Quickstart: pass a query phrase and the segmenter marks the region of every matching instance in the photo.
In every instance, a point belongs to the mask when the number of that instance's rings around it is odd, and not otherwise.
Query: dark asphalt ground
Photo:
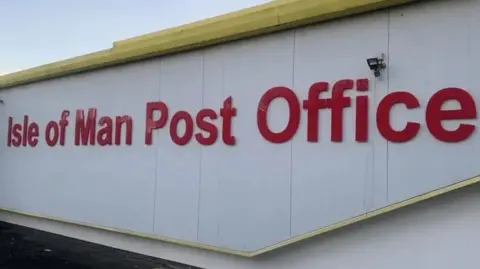
[[[129,268],[140,269],[196,269],[198,268],[189,266],[120,250],[48,233],[15,225],[0,222],[0,269],[125,269]]]

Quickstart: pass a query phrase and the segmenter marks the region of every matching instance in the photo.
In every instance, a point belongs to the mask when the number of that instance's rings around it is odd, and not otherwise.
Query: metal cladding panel
[[[154,194],[156,163],[156,148],[144,146],[142,133],[145,128],[145,100],[154,100],[158,97],[160,61],[156,60],[136,65],[132,65],[27,85],[1,92],[3,103],[1,107],[3,141],[7,141],[5,126],[9,126],[7,117],[13,117],[15,123],[23,124],[24,114],[29,116],[29,123],[35,122],[40,126],[38,144],[34,147],[8,147],[6,142],[1,144],[0,180],[0,205],[4,207],[58,217],[64,219],[146,233],[152,233],[154,205]],[[75,146],[75,109],[97,108],[98,117],[105,116],[130,115],[134,120],[132,145],[119,147],[83,146]],[[45,132],[47,124],[51,121],[59,121],[63,110],[70,110],[69,121],[65,136],[65,146],[58,145],[51,147],[45,141]],[[51,129],[52,137],[55,131]]]
[[[201,145],[193,141],[184,146],[173,144],[167,129],[156,134],[156,140],[153,145],[157,148],[156,192],[154,232],[176,238],[193,241],[197,241],[197,234],[199,202]],[[162,60],[160,72],[160,90],[157,100],[163,100],[168,106],[170,116],[177,111],[184,110],[194,114],[202,108],[203,84],[203,52],[194,52],[166,58]],[[185,132],[185,124],[182,123],[178,129],[179,134]]]
[[[390,203],[395,202],[455,183],[459,180],[464,179],[480,174],[480,163],[477,157],[480,147],[480,139],[478,129],[467,140],[459,143],[443,143],[430,134],[430,130],[435,124],[428,125],[428,112],[426,107],[435,93],[442,89],[451,87],[460,88],[468,92],[476,103],[475,113],[478,114],[480,103],[480,88],[478,81],[480,70],[478,63],[480,59],[480,36],[479,1],[459,1],[454,5],[443,0],[432,6],[427,3],[418,4],[416,8],[392,10],[390,22],[390,72],[389,83],[390,91],[407,91],[413,93],[420,101],[420,109],[406,111],[400,107],[391,113],[393,125],[397,128],[404,126],[407,119],[421,124],[419,135],[407,143],[389,143],[388,166],[388,195]],[[478,127],[478,115],[475,119],[451,120],[444,120],[441,125],[448,130],[456,130],[462,124],[473,124]],[[466,105],[454,100],[443,103],[442,110],[457,110]]]
[[[205,72],[210,76],[209,84],[217,81],[223,86],[211,88],[209,98],[213,102],[214,98],[221,101],[232,96],[233,104],[237,109],[237,115],[232,123],[232,131],[235,135],[236,146],[227,146],[220,144],[205,148],[202,155],[202,183],[204,187],[200,197],[201,205],[200,210],[208,214],[201,216],[200,236],[210,244],[226,246],[233,246],[237,249],[252,250],[267,246],[266,242],[276,242],[289,238],[290,232],[291,144],[287,143],[277,145],[267,142],[258,134],[256,122],[258,102],[265,90],[277,84],[292,88],[292,82],[294,39],[293,32],[287,32],[275,36],[263,37],[256,40],[241,42],[220,48],[218,54],[212,51],[207,52],[206,60],[211,70]],[[283,103],[278,101],[278,106],[272,108],[271,127],[280,131],[284,126],[288,111]],[[222,103],[217,101],[217,108]]]
[[[193,246],[247,256],[252,256],[479,181],[480,170],[474,154],[480,149],[480,139],[477,131],[480,90],[475,83],[479,60],[480,1],[436,1],[377,12],[341,20],[139,62],[2,90],[0,110],[1,139],[7,142],[0,145],[0,208]],[[386,55],[387,67],[377,79],[366,63],[366,58]],[[91,139],[83,128],[90,108],[96,108],[97,133]],[[65,145],[49,146],[47,137],[55,137],[55,125],[49,121],[60,123],[58,136],[62,137],[65,125]],[[32,124],[24,124],[24,115],[28,115],[28,123],[38,123],[38,136]],[[64,109],[71,113],[61,121]],[[461,123],[465,124],[459,132],[453,132]],[[107,129],[109,118],[113,124],[112,129]],[[462,109],[444,113],[442,109]],[[444,121],[448,117],[461,120]]]
[[[350,89],[343,95],[352,97],[351,106],[343,111],[343,142],[332,141],[332,126],[335,122],[329,110],[320,110],[318,118],[318,142],[307,142],[310,121],[305,113],[292,145],[292,235],[301,235],[329,225],[344,220],[346,216],[355,216],[363,214],[373,207],[375,202],[385,202],[386,180],[385,162],[387,142],[379,136],[375,124],[368,124],[369,143],[356,143],[356,96],[365,96],[366,93]],[[329,83],[329,92],[321,93],[319,98],[328,98],[337,82],[346,79],[369,78],[371,74],[365,59],[388,51],[388,12],[380,12],[368,16],[363,16],[344,21],[296,30],[295,37],[294,89],[302,99],[307,99],[312,84],[324,81]],[[379,99],[386,94],[388,80],[370,80],[368,107],[375,108]],[[370,109],[369,118],[374,119],[375,111]]]

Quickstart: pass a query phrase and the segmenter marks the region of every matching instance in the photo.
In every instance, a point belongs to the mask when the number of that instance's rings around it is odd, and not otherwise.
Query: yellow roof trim
[[[73,58],[52,63],[5,75],[0,77],[0,89],[72,74],[149,58],[198,48],[234,40],[297,27],[309,24],[347,16],[416,1],[419,0],[277,0],[268,3],[208,19],[125,40],[114,42],[112,48]]]

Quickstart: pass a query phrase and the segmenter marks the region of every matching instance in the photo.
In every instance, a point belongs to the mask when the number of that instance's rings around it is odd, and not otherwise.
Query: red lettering
[[[418,133],[420,128],[420,124],[412,122],[407,122],[406,126],[403,130],[399,131],[394,130],[391,125],[390,120],[390,112],[393,106],[397,104],[403,104],[409,109],[414,109],[420,106],[418,99],[412,94],[407,92],[393,92],[384,97],[379,104],[376,115],[377,127],[380,133],[383,137],[389,141],[399,143],[408,141],[414,138]]]
[[[113,145],[113,137],[115,131],[115,145],[121,145],[122,125],[126,123],[126,144],[130,145],[132,142],[133,125],[132,118],[126,115],[122,116],[115,116],[115,130],[114,127],[113,118],[108,116],[103,116],[99,119],[98,124],[101,128],[96,133],[96,119],[97,113],[95,108],[89,108],[87,119],[85,120],[83,110],[77,110],[76,114],[75,137],[75,145],[88,145],[86,144],[95,145],[96,142],[101,146],[108,146]]]
[[[367,92],[369,89],[369,80],[367,78],[363,78],[361,79],[357,79],[356,82],[356,90],[359,92]]]
[[[97,140],[99,145],[101,146],[112,145],[113,143],[113,122],[111,118],[109,117],[104,116],[99,119],[99,125],[103,127],[98,131],[97,136]]]
[[[29,146],[34,147],[38,144],[39,131],[39,127],[37,123],[33,122],[28,126],[27,137],[28,137],[27,141]]]
[[[195,124],[192,116],[186,111],[179,111],[174,114],[169,124],[169,133],[172,140],[176,145],[185,145],[189,143],[193,136],[198,143],[202,145],[213,145],[216,141],[218,137],[218,128],[214,123],[207,120],[215,121],[219,116],[213,109],[201,109],[195,116]],[[145,143],[151,146],[153,137],[152,131],[156,129],[160,129],[165,127],[169,121],[168,108],[166,104],[162,102],[147,103],[146,118]],[[223,106],[220,110],[220,115],[222,118],[222,139],[226,145],[235,145],[235,136],[232,135],[232,120],[236,113],[236,109],[232,104],[232,98],[228,97],[223,101]],[[178,126],[181,121],[185,121],[185,132],[181,135],[178,134]],[[154,120],[154,112],[160,111],[160,117]],[[195,125],[201,131],[194,134]]]
[[[341,80],[335,83],[333,87],[332,97],[330,101],[331,103],[330,107],[331,109],[331,141],[338,142],[343,142],[343,110],[346,108],[351,106],[351,98],[344,96],[344,92],[347,90],[353,89],[354,85],[354,81],[348,79],[346,80]]]
[[[319,120],[318,110],[325,108],[331,108],[331,140],[335,142],[341,142],[343,139],[343,109],[351,106],[351,98],[344,96],[344,91],[352,89],[354,85],[354,81],[349,79],[336,82],[333,87],[332,98],[319,98],[319,95],[323,92],[328,91],[329,86],[328,82],[319,82],[315,83],[310,87],[307,100],[303,101],[303,107],[307,112],[307,141],[312,142],[318,142]],[[366,141],[368,136],[368,97],[364,96],[356,97],[356,141]],[[356,81],[357,87],[357,91],[368,91],[368,79],[360,79]]]
[[[267,140],[273,143],[283,143],[288,141],[295,135],[300,123],[300,104],[298,98],[292,90],[286,87],[275,87],[268,90],[262,97],[258,105],[257,114],[257,125],[261,135]],[[289,117],[287,125],[283,131],[277,133],[273,132],[269,129],[267,117],[268,117],[268,109],[271,102],[275,99],[280,97],[287,101],[289,108]]]
[[[102,128],[98,131],[97,136],[97,141],[100,146],[114,145],[121,145],[122,130],[122,126],[126,124],[125,137],[125,142],[128,146],[132,144],[133,122],[132,117],[125,115],[123,116],[115,116],[115,128],[114,126],[113,119],[110,117],[104,116],[99,119],[99,124]]]
[[[355,138],[357,142],[368,142],[368,125],[369,121],[368,117],[368,113],[369,105],[368,107],[369,96],[356,96],[356,107],[355,134]],[[356,90],[359,92],[365,92],[369,90],[369,83],[368,79],[358,79],[356,82]]]
[[[126,133],[125,142],[127,145],[131,145],[132,143],[133,129],[133,121],[131,116],[125,116],[118,116],[116,117],[115,126],[115,145],[121,145],[121,140],[122,126],[126,124],[126,128],[125,133]]]
[[[168,118],[168,108],[165,103],[161,102],[149,102],[146,106],[146,119],[145,142],[146,145],[151,145],[152,143],[153,130],[157,129],[162,128],[166,125]],[[155,110],[160,112],[160,118],[154,121],[154,114]]]
[[[307,98],[301,104],[295,92],[291,88],[280,86],[271,88],[264,93],[258,103],[256,120],[259,133],[267,141],[278,144],[290,141],[295,135],[300,125],[302,109],[305,111],[307,119],[306,126],[306,138],[308,142],[319,142],[320,120],[320,109],[331,109],[331,142],[343,142],[344,128],[344,110],[352,106],[352,98],[344,93],[349,90],[355,90],[357,94],[355,98],[355,141],[364,143],[369,141],[369,79],[362,78],[357,80],[347,79],[340,80],[333,84],[331,96],[322,96],[329,88],[329,83],[323,81],[312,84],[309,89]],[[202,109],[193,115],[186,111],[170,112],[174,116],[169,119],[169,110],[166,103],[160,101],[148,102],[146,106],[145,145],[153,144],[153,131],[164,128],[169,124],[169,134],[172,141],[181,146],[188,144],[194,136],[199,144],[206,146],[215,144],[220,134],[225,145],[236,145],[236,138],[233,134],[233,120],[237,115],[237,109],[233,105],[233,100],[231,95],[224,100],[219,112],[208,108]],[[472,95],[462,88],[448,87],[440,90],[433,94],[426,105],[425,114],[426,125],[431,135],[437,140],[448,143],[461,142],[471,137],[477,127],[473,124],[459,123],[456,129],[448,130],[442,125],[443,121],[454,120],[477,120],[477,106]],[[131,146],[133,138],[133,119],[129,116],[101,116],[97,123],[97,108],[89,108],[87,113],[84,109],[77,109],[75,116],[74,145],[122,145],[122,130],[125,130],[124,143]],[[381,99],[376,110],[376,120],[377,128],[382,137],[390,142],[403,143],[413,139],[420,133],[420,123],[407,120],[404,128],[398,131],[392,127],[391,112],[395,105],[403,105],[409,110],[420,108],[420,102],[414,94],[401,91],[388,94]],[[24,115],[22,120],[16,123],[13,117],[8,117],[7,147],[35,147],[39,144],[40,126],[28,115]],[[58,121],[53,120],[48,122],[44,130],[46,144],[51,147],[58,145],[65,145],[70,110],[63,110]],[[273,131],[268,121],[270,104],[279,97],[288,105],[289,114],[285,127],[280,131]],[[461,108],[447,110],[442,106],[449,101],[457,102]],[[221,131],[215,123],[221,117]],[[185,130],[180,132],[180,122],[184,122]]]
[[[66,135],[66,127],[68,126],[68,122],[67,118],[70,114],[71,113],[67,110],[64,110],[61,115],[61,118],[59,122],[60,129],[60,133],[59,144],[63,146],[65,145]]]
[[[12,135],[13,123],[13,119],[14,118],[10,117],[8,119],[8,124],[7,141],[7,146],[10,147],[11,147],[12,143]]]
[[[443,120],[458,120],[477,119],[477,114],[476,105],[474,100],[468,92],[462,89],[456,88],[445,88],[435,93],[430,99],[427,105],[426,112],[426,121],[427,127],[432,135],[437,139],[444,142],[459,142],[465,140],[471,136],[475,129],[475,125],[461,123],[456,130],[449,131],[443,128],[442,123]],[[452,110],[442,110],[442,105],[450,100],[454,100],[458,102],[460,106],[460,109]]]
[[[27,145],[28,133],[29,119],[28,115],[25,115],[24,117],[23,126],[22,145],[24,147],[28,146]]]
[[[14,124],[12,128],[12,137],[13,135],[12,143],[14,147],[18,147],[21,146],[22,141],[22,137],[21,132],[22,128],[21,124]]]
[[[89,108],[87,117],[86,121],[84,115],[84,110],[80,109],[76,111],[75,136],[75,145],[81,145],[79,144],[85,145],[89,144],[91,145],[95,145],[96,121],[96,116],[97,112],[95,108]]]
[[[329,99],[323,99],[319,98],[320,94],[329,90],[329,86],[328,82],[317,82],[312,85],[309,90],[308,95],[308,99],[303,101],[303,107],[307,112],[307,141],[312,142],[318,142],[318,135],[319,127],[318,129],[319,119],[319,110],[325,108],[329,108],[330,104]]]
[[[52,147],[56,145],[58,141],[59,137],[59,128],[58,124],[54,121],[50,121],[47,125],[45,129],[45,140],[48,146]],[[53,130],[53,135],[52,133]]]
[[[193,120],[189,113],[185,111],[178,111],[173,115],[170,126],[170,134],[172,141],[178,145],[186,145],[191,139],[193,135],[193,131],[194,127],[193,124]],[[178,124],[182,119],[185,123],[185,131],[183,135],[181,136],[178,135]]]
[[[198,133],[194,136],[198,142],[203,145],[213,145],[217,139],[218,133],[217,127],[213,124],[205,120],[205,118],[209,118],[209,119],[213,120],[217,119],[217,115],[215,111],[211,109],[203,109],[199,111],[196,117],[196,123],[199,128],[209,134],[206,138],[202,133]],[[232,140],[228,140],[232,138],[231,133],[226,133],[227,142],[231,142]],[[233,136],[233,143],[235,141]]]
[[[232,97],[228,97],[224,102],[223,104],[223,108],[220,109],[220,115],[223,119],[222,124],[222,138],[223,142],[227,145],[235,145],[236,141],[235,137],[233,136],[232,135],[232,117],[236,116],[236,108],[233,107],[232,102]]]
[[[8,117],[8,123],[7,146],[10,147],[12,146],[17,147],[23,146],[24,147],[29,146],[34,147],[38,144],[39,130],[39,125],[35,122],[30,123],[28,114],[24,116],[23,124],[15,123],[14,124],[13,117]]]

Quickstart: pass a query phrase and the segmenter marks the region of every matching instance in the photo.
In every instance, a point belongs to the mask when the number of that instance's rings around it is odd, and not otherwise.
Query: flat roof
[[[131,62],[174,53],[195,49],[231,41],[298,27],[306,25],[376,10],[416,1],[419,0],[276,0],[271,2],[188,24],[136,37],[114,42],[111,48],[72,58],[0,76],[0,89],[59,77],[63,76]]]

